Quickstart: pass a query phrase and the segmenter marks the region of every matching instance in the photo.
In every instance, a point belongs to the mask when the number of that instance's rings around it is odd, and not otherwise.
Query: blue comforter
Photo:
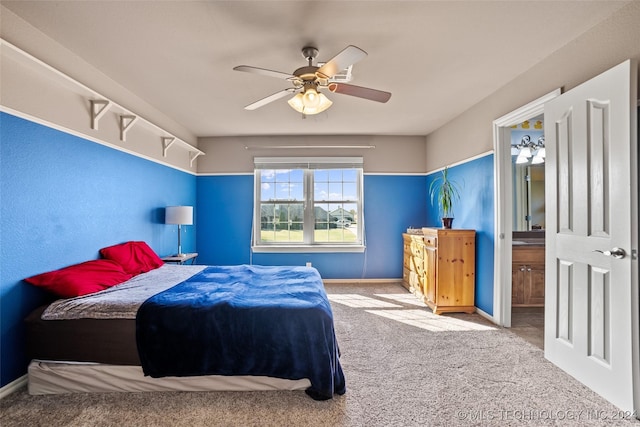
[[[338,346],[334,330],[332,311],[319,274],[316,269],[305,267],[274,267],[241,265],[208,267],[185,281],[148,299],[139,309],[136,320],[138,350],[144,374],[152,377],[214,375],[259,375],[290,379],[308,378],[312,384],[306,391],[313,399],[324,400],[345,392],[345,378],[340,364]]]

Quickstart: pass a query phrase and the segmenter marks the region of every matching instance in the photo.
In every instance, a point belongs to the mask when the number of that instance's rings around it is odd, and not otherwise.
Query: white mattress
[[[261,376],[221,376],[215,375],[209,376],[152,378],[144,375],[140,366],[107,365],[94,363],[66,362],[33,360],[30,364],[28,370],[28,392],[33,395],[90,392],[137,392],[160,391],[254,391],[277,390],[304,390],[310,386],[309,379],[290,380]]]

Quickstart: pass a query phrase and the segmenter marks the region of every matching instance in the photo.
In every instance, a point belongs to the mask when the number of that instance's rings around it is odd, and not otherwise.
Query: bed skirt
[[[33,360],[30,364],[28,370],[28,390],[31,395],[95,392],[139,392],[162,391],[257,391],[280,390],[306,390],[311,384],[309,379],[291,380],[261,376],[227,376],[215,375],[205,376],[152,378],[144,375],[141,366],[119,365],[111,365],[92,363],[65,362]]]

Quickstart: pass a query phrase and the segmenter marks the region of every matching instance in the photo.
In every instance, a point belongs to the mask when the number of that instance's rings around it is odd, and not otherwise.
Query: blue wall
[[[0,388],[26,373],[23,319],[34,308],[48,300],[51,296],[21,281],[25,277],[98,257],[98,250],[102,247],[130,240],[145,240],[160,255],[175,253],[177,244],[177,227],[163,224],[164,206],[182,204],[195,206],[195,226],[186,228],[182,246],[185,251],[198,251],[200,264],[227,264],[302,265],[310,260],[326,279],[402,278],[402,233],[410,226],[440,226],[436,208],[430,206],[428,188],[435,175],[364,175],[364,200],[366,251],[362,253],[251,253],[251,229],[253,205],[253,175],[194,176],[75,136],[4,113],[0,113],[0,260],[0,319],[2,332],[0,355]],[[493,311],[493,247],[494,243],[493,156],[486,156],[450,169],[451,177],[464,184],[462,201],[456,208],[455,227],[477,229],[476,305],[490,315]]]
[[[453,224],[453,228],[476,229],[476,280],[475,305],[488,314],[493,315],[493,298],[494,284],[493,280],[494,258],[494,184],[493,155],[488,155],[448,169],[449,177],[461,186],[461,199],[454,207],[455,218]],[[428,226],[441,227],[441,222],[439,218],[437,202],[432,207],[430,195],[427,196],[427,222]],[[427,190],[435,178],[439,176],[439,172],[427,176]]]
[[[427,196],[424,176],[364,175],[364,204],[366,249],[365,253],[256,253],[251,256],[251,232],[253,205],[253,175],[198,176],[197,183],[197,214],[200,220],[197,232],[199,263],[216,265],[250,263],[268,265],[303,265],[309,261],[317,268],[323,277],[328,279],[379,278],[402,278],[403,249],[401,233],[409,226],[419,226],[425,223],[426,207],[424,201]]]
[[[224,176],[201,176],[197,178],[197,215],[200,221],[197,231],[198,249],[198,263],[208,265],[224,265],[249,264],[251,257],[250,251],[253,201],[253,175],[226,175]]]
[[[0,386],[4,386],[26,372],[23,319],[33,309],[49,298],[46,293],[22,281],[25,277],[98,257],[98,249],[128,240],[144,240],[161,256],[177,251],[177,226],[164,225],[164,206],[180,204],[196,205],[196,176],[148,161],[5,113],[0,113],[0,321],[1,325],[0,360]],[[187,227],[182,239],[185,251],[195,251],[195,227]]]

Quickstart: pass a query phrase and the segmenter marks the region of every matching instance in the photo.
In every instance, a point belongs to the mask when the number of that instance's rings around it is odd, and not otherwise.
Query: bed
[[[279,267],[248,265],[228,266],[164,265],[136,275],[122,283],[72,298],[60,299],[31,313],[26,320],[28,354],[32,360],[28,369],[29,393],[34,394],[81,392],[177,390],[304,390],[312,399],[325,400],[346,391],[345,380],[340,361],[331,308],[318,271],[309,267]]]

